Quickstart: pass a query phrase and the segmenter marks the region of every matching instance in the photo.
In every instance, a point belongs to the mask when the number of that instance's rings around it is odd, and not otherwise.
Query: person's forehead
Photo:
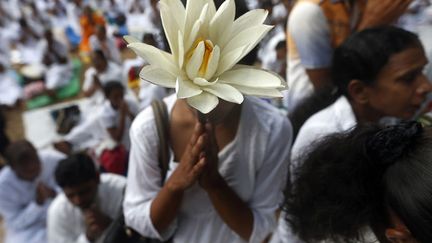
[[[426,65],[428,61],[425,55],[424,51],[422,47],[412,47],[400,52],[395,54],[390,57],[388,62],[384,69],[393,72],[396,74],[402,73],[410,69],[415,69],[420,68]]]

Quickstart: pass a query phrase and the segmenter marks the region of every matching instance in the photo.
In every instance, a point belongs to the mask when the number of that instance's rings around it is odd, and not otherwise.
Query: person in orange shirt
[[[84,8],[84,12],[80,18],[80,24],[82,32],[82,37],[81,42],[79,47],[80,51],[81,52],[88,53],[90,50],[90,44],[89,40],[91,35],[95,34],[97,26],[100,25],[105,25],[105,21],[103,17],[93,10],[91,7],[88,6]]]

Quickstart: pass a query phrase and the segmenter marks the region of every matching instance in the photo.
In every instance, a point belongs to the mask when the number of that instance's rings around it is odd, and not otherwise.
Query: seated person
[[[347,130],[359,123],[377,123],[388,116],[407,120],[412,119],[427,97],[428,93],[432,91],[432,86],[422,71],[428,62],[422,45],[415,34],[395,27],[374,28],[359,32],[350,37],[335,51],[333,63],[333,72],[334,82],[342,96],[332,105],[309,118],[300,130],[297,139],[294,144],[291,157],[293,160],[305,153],[304,149],[313,141],[328,134]]]
[[[114,149],[118,144],[122,144],[127,151],[130,147],[129,134],[129,129],[133,119],[139,110],[139,106],[135,99],[125,95],[125,88],[120,82],[114,81],[109,81],[104,87],[104,91],[106,99],[92,117],[87,117],[84,122],[72,129],[70,133],[65,136],[63,140],[54,143],[54,147],[65,154],[71,154],[73,151],[86,150],[92,154],[94,153],[97,159],[105,149]]]
[[[101,114],[100,120],[102,125],[107,131],[112,139],[121,144],[129,151],[130,146],[129,129],[133,120],[137,114],[139,110],[138,105],[135,101],[128,98],[124,96],[125,89],[121,83],[115,81],[111,81],[104,85],[104,90],[105,96],[107,100],[104,102]]]
[[[299,166],[300,158],[307,154],[312,147],[313,142],[330,134],[349,130],[357,124],[370,123],[379,123],[384,117],[393,117],[406,120],[412,119],[426,100],[428,93],[432,91],[432,87],[422,71],[427,62],[423,48],[417,36],[410,32],[394,27],[379,27],[358,32],[347,39],[334,53],[333,67],[332,74],[334,82],[342,96],[332,105],[310,117],[301,128],[295,141],[291,153],[291,173]],[[279,237],[287,242],[292,242],[285,236],[290,230],[281,228],[286,224],[281,224],[275,237]],[[290,179],[295,179],[296,175],[292,174]]]
[[[92,53],[92,67],[86,70],[84,80],[83,86],[82,88],[86,97],[91,97],[95,104],[102,104],[104,100],[104,96],[102,91],[103,85],[110,81],[115,80],[121,81],[122,71],[120,67],[116,64],[110,61],[109,62],[102,50],[97,50]]]
[[[8,71],[7,68],[7,62],[0,57],[0,107],[3,106],[11,107],[16,105],[19,101],[19,100],[23,98],[23,91],[22,87],[18,84],[18,81],[14,79]]]
[[[48,213],[48,243],[97,242],[102,241],[104,234],[111,223],[121,212],[123,199],[123,192],[125,188],[126,182],[124,177],[107,173],[100,175],[96,168],[92,159],[88,156],[84,154],[74,154],[60,162],[55,172],[55,177],[58,184],[62,189],[64,193],[59,194],[50,206]]]
[[[44,46],[44,52],[43,61],[47,69],[45,77],[45,86],[48,91],[53,91],[64,86],[68,84],[72,76],[72,66],[68,59],[68,52],[67,47],[53,37],[51,30],[46,30],[44,34],[45,39]]]
[[[329,136],[320,141],[312,152],[307,155],[298,171],[298,178],[293,186],[294,190],[288,197],[284,208],[290,216],[289,223],[295,230],[304,242],[355,242],[424,243],[432,242],[432,213],[432,189],[431,185],[432,169],[431,157],[432,131],[430,127],[422,127],[418,122],[409,122],[387,127],[371,126],[361,126],[350,131]],[[376,236],[377,240],[365,237],[364,231],[369,228],[373,230],[368,232]]]
[[[102,50],[106,58],[110,61],[114,62],[120,65],[122,61],[121,57],[121,53],[117,47],[115,39],[113,37],[107,36],[106,30],[106,26],[100,25],[96,27],[96,31],[95,34],[90,37],[90,42],[91,50]]]
[[[5,154],[7,165],[0,172],[0,214],[4,220],[6,231],[5,243],[18,243],[22,242],[31,243],[46,243],[46,216],[48,208],[52,200],[56,195],[56,185],[54,177],[54,170],[58,163],[64,156],[53,151],[37,151],[29,141],[18,141],[11,144],[6,150]]]

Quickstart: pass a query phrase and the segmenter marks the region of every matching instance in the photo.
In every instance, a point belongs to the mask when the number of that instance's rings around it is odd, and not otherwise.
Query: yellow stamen
[[[205,50],[203,58],[203,61],[199,69],[199,76],[202,77],[204,76],[207,70],[208,65],[210,57],[211,54],[213,50],[213,46],[211,42],[207,40],[205,41],[204,42],[205,46]]]

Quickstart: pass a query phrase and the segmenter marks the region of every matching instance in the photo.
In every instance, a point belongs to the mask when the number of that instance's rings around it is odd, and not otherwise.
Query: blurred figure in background
[[[48,208],[56,194],[56,184],[54,178],[54,170],[60,160],[64,158],[62,154],[52,151],[37,151],[29,141],[18,141],[11,144],[7,149],[5,155],[8,164],[0,171],[0,213],[4,219],[6,230],[6,243],[16,243],[20,242],[37,243],[46,243],[46,218]]]
[[[96,168],[92,159],[88,156],[84,154],[74,154],[60,162],[55,172],[56,181],[63,191],[53,202],[48,213],[48,243],[73,242],[102,242],[107,229],[115,218],[122,211],[123,194],[126,184],[126,180],[124,177],[107,173],[100,175]]]

